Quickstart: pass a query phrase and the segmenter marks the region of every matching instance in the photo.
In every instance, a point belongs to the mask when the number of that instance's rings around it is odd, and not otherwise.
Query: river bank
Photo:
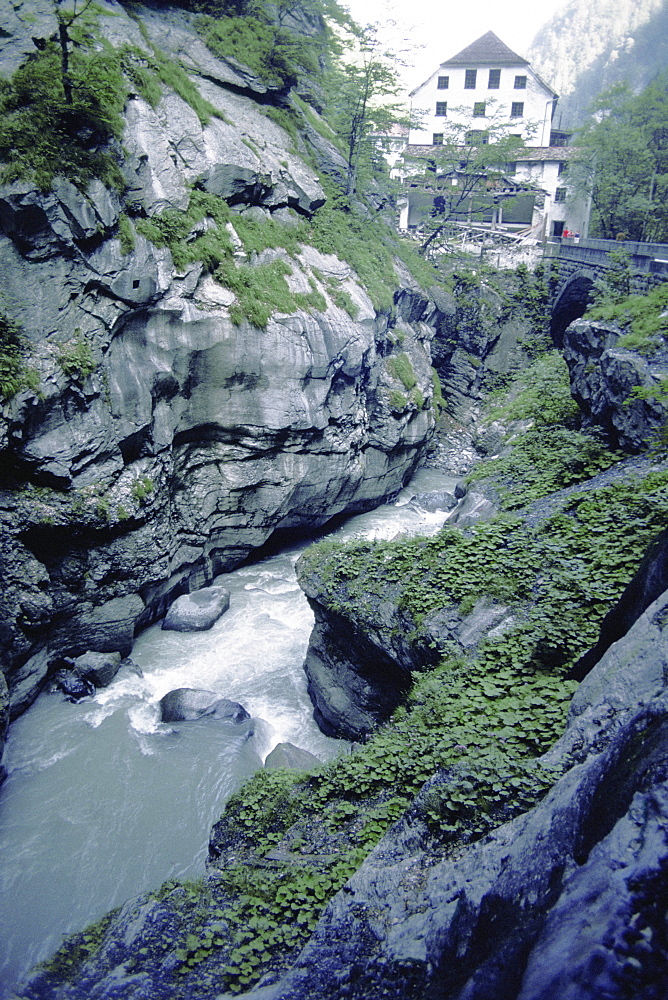
[[[230,794],[257,769],[275,744],[289,741],[325,760],[342,752],[346,744],[323,736],[315,723],[302,666],[314,619],[295,577],[294,564],[309,542],[304,542],[218,578],[231,592],[231,608],[210,631],[202,633],[165,632],[157,623],[137,638],[131,654],[141,673],[124,670],[110,686],[76,706],[62,700],[61,694],[45,694],[11,727],[6,760],[9,775],[0,792],[0,922],[8,929],[1,939],[3,997],[19,977],[58,947],[62,934],[74,932],[137,893],[157,887],[168,878],[193,879],[203,874],[209,830]],[[392,538],[398,533],[438,530],[446,511],[429,512],[410,502],[412,494],[452,489],[457,478],[440,471],[423,469],[394,501],[333,528],[334,537]],[[237,726],[206,720],[176,727],[158,722],[158,701],[167,691],[184,686],[213,690],[244,705],[252,717],[251,723]]]

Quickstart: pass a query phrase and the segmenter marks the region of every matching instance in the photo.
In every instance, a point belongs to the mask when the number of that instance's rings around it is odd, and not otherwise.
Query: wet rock
[[[498,511],[498,507],[485,495],[471,490],[462,499],[449,519],[448,523],[462,528],[469,527],[481,520],[490,520]]]
[[[52,653],[47,649],[43,649],[13,671],[10,689],[10,717],[12,721],[24,712],[35,700],[43,688],[49,674],[49,663]]]
[[[450,510],[457,505],[457,499],[454,494],[446,490],[441,490],[424,493],[414,495],[411,499],[411,503],[417,505],[423,510],[428,512],[445,511]]]
[[[5,778],[5,771],[1,764],[6,736],[9,723],[9,712],[10,706],[9,691],[4,674],[0,669],[0,785]]]
[[[583,412],[585,426],[597,425],[604,430],[612,446],[633,453],[643,450],[651,439],[659,434],[668,416],[668,407],[657,398],[630,400],[631,392],[637,388],[651,389],[668,374],[668,355],[663,351],[644,356],[617,345],[622,331],[616,326],[580,319],[569,325],[564,333],[563,354],[569,368],[572,394]]]
[[[63,664],[55,670],[52,679],[53,688],[64,694],[67,700],[77,702],[84,698],[92,696],[95,692],[95,686],[93,682],[80,674],[75,668],[73,661],[65,657],[59,657],[58,661]],[[52,660],[51,667],[55,665]]]
[[[287,742],[283,742],[276,745],[266,758],[264,764],[265,769],[287,769],[299,771],[310,771],[321,763],[318,757],[305,750]]]
[[[200,589],[192,593],[179,597],[171,606],[162,624],[162,628],[166,630],[174,630],[183,632],[209,630],[229,607],[230,603],[230,592],[222,586],[213,586]]]
[[[103,653],[89,651],[73,659],[73,668],[79,676],[91,682],[96,688],[105,687],[110,684],[117,674],[121,665],[121,654],[117,652]]]
[[[136,625],[144,609],[144,604],[139,594],[130,594],[95,606],[92,602],[82,601],[72,613],[67,621],[60,623],[50,632],[50,646],[57,648],[66,648],[99,652],[119,652],[122,656],[129,655],[133,645]]]
[[[186,688],[172,690],[160,700],[161,722],[172,722],[193,721],[205,717],[226,721],[238,723],[250,718],[249,714],[239,703],[220,697],[217,693],[210,691]]]
[[[636,619],[629,634],[612,643],[581,683],[572,700],[568,717],[571,723],[594,706],[606,705],[616,712],[634,705],[645,704],[668,684],[668,650],[664,619],[668,605],[668,592],[664,592]]]

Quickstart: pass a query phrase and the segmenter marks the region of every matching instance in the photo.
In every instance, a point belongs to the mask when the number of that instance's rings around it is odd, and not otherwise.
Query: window
[[[519,117],[523,117],[524,111],[524,102],[512,102],[511,107],[510,117],[516,118]]]
[[[476,89],[476,82],[477,70],[473,69],[469,69],[465,71],[465,78],[464,89]]]
[[[564,187],[557,187],[555,194],[555,202],[565,202],[566,200],[567,189]]]
[[[436,102],[436,110],[435,115],[441,117],[445,117],[447,114],[447,102]]]
[[[466,145],[476,146],[479,145],[485,145],[489,143],[489,136],[488,132],[481,130],[472,130],[466,133]]]
[[[514,83],[514,89],[526,89],[527,81],[527,76],[515,76]]]
[[[488,89],[499,89],[500,85],[500,69],[490,69],[489,74]]]
[[[562,176],[566,171],[568,166],[566,162],[560,161],[558,167],[558,176]]]
[[[449,76],[439,76],[437,83],[437,89],[449,89]]]
[[[473,107],[473,117],[485,117],[485,102],[476,102]]]
[[[432,136],[432,145],[443,145],[444,137],[444,133],[434,133]]]
[[[514,175],[517,171],[517,161],[510,161],[506,163],[506,173],[510,175]]]

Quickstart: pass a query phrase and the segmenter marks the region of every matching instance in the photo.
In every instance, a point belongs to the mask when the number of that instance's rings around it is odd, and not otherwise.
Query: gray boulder
[[[171,606],[162,624],[162,628],[166,630],[174,630],[184,632],[209,630],[229,607],[230,603],[230,592],[221,586],[210,586],[177,598]]]
[[[74,659],[74,669],[78,675],[92,682],[96,688],[105,687],[114,679],[121,666],[121,656],[119,652],[101,653],[88,651]]]
[[[288,742],[283,742],[276,745],[266,758],[264,764],[265,769],[287,769],[301,771],[309,771],[321,763],[319,758],[307,751]]]
[[[457,499],[455,495],[449,491],[445,490],[439,490],[414,495],[411,499],[411,503],[428,512],[447,511],[453,509],[457,504]]]
[[[487,497],[480,493],[472,491],[466,494],[455,508],[453,513],[449,519],[448,523],[463,528],[471,526],[481,520],[490,520],[498,511],[498,507]]]
[[[225,721],[238,723],[250,718],[249,714],[239,703],[220,697],[216,692],[186,688],[180,688],[169,692],[160,701],[161,722],[170,722],[194,721],[200,718],[207,717]]]

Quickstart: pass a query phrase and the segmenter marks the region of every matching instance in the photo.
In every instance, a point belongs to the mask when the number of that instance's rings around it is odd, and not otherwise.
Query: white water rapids
[[[314,617],[296,581],[294,565],[308,543],[304,543],[217,578],[231,593],[231,608],[207,633],[162,632],[159,623],[138,636],[131,655],[144,676],[123,670],[110,686],[75,706],[55,694],[44,694],[10,729],[4,761],[9,773],[0,791],[0,998],[5,998],[25,972],[59,946],[63,935],[80,929],[116,905],[175,876],[195,878],[203,872],[209,831],[230,794],[257,769],[277,742],[288,741],[327,760],[348,746],[321,734],[314,722],[302,666]],[[456,478],[434,470],[421,470],[394,502],[348,520],[329,537],[392,538],[402,532],[432,534],[446,520],[446,512],[428,513],[408,501],[417,493],[453,488]],[[253,718],[252,727],[207,719],[175,726],[158,723],[158,701],[166,692],[179,687],[206,688],[243,704]]]

